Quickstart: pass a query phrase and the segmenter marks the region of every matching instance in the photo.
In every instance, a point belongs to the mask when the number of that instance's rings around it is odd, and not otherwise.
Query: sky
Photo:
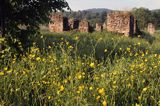
[[[147,8],[151,10],[156,9],[160,9],[160,0],[66,0],[68,3],[70,7],[73,11],[88,9],[93,8],[106,8],[116,10],[130,10],[135,7],[143,7]]]

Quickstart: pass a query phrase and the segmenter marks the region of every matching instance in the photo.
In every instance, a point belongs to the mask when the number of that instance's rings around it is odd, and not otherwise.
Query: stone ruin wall
[[[89,27],[89,22],[85,20],[81,20],[79,24],[79,31],[82,32],[89,32],[89,29],[90,25]]]
[[[96,23],[96,26],[95,31],[97,31],[101,32],[103,29],[103,25],[100,23]]]
[[[69,30],[78,30],[79,26],[79,20],[73,19],[69,19]]]
[[[149,22],[147,30],[149,33],[149,34],[153,35],[155,32],[155,28],[154,24],[150,23]]]
[[[112,13],[108,13],[107,18],[106,27],[107,31],[115,32],[124,34],[126,36],[132,36],[135,32],[136,34],[136,27],[137,29],[136,24],[134,17],[130,14],[132,13],[126,12],[110,12]]]
[[[60,14],[53,14],[55,15],[51,15],[51,22],[49,24],[49,30],[52,32],[62,32],[63,30],[63,16]],[[58,27],[57,28],[57,26],[58,26]]]
[[[96,26],[95,31],[100,31],[105,30],[113,32],[121,33],[127,36],[131,35],[130,36],[134,35],[137,31],[137,25],[135,19],[131,14],[130,12],[112,12],[107,14],[107,20],[104,24],[96,23]],[[64,15],[57,13],[56,13],[51,16],[52,23],[49,23],[49,30],[52,32],[61,32],[73,30],[76,30],[80,32],[90,32],[91,28],[92,29],[87,20],[83,20],[79,21],[80,20],[71,19],[67,20],[69,19],[62,16]]]
[[[51,15],[51,22],[49,24],[49,31],[54,32],[59,32],[68,31],[69,27],[68,26],[68,18],[65,17],[64,18],[62,14],[57,14],[59,13]]]
[[[51,22],[49,24],[49,31],[52,32],[57,32],[57,33],[66,31],[75,30],[82,32],[89,32],[90,26],[88,21],[86,20],[82,20],[80,21],[75,19],[71,19],[67,20],[69,19],[65,17],[64,18],[62,14],[56,13],[52,15],[51,16]]]

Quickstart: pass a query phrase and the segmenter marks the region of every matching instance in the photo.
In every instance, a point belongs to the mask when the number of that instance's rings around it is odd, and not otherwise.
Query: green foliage
[[[137,21],[140,28],[140,29],[144,29],[147,28],[148,23],[150,22],[156,25],[156,27],[160,27],[160,20],[159,22],[160,14],[160,10],[154,10],[152,11],[146,8],[134,8],[132,11],[133,15],[135,16]]]
[[[160,36],[158,33],[154,40],[156,41],[151,44],[146,40],[140,37],[138,38],[129,38],[125,37],[115,34],[105,32],[88,34],[73,33],[68,33],[58,34],[44,33],[43,32],[44,36],[38,41],[42,43],[35,43],[30,52],[27,56],[21,56],[21,59],[17,59],[16,57],[8,58],[7,50],[4,52],[1,58],[5,58],[4,59],[5,64],[0,64],[3,69],[0,73],[0,105],[40,105],[73,106],[77,105],[79,106],[90,105],[97,106],[101,105],[106,106],[119,106],[132,105],[137,106],[142,105],[146,106],[155,105],[160,105],[160,85],[159,79],[160,77],[160,53],[154,53],[158,50],[160,50],[159,44],[159,40]],[[105,55],[105,60],[100,61],[95,57],[98,55],[103,56],[103,52]],[[39,49],[37,46],[44,47]],[[43,45],[38,45],[43,43]]]
[[[146,28],[148,24],[151,20],[151,11],[149,9],[145,8],[134,8],[132,11],[134,15],[137,20],[138,24],[140,28],[141,29],[142,29]]]
[[[151,19],[158,29],[159,26],[160,28],[160,19],[159,21],[160,17],[160,10],[154,10],[156,11],[152,11],[152,19]]]
[[[63,41],[70,42],[71,45],[76,46],[77,46],[77,54],[82,57],[83,56],[94,56],[98,59],[104,58],[109,55],[114,57],[115,53],[116,54],[120,56],[125,53],[123,51],[119,52],[118,52],[120,48],[123,50],[125,50],[128,46],[136,52],[139,50],[141,50],[145,51],[151,48],[149,46],[150,41],[149,38],[150,40],[149,34],[147,38],[146,36],[138,38],[128,38],[115,33],[103,32],[86,33],[80,34],[82,33],[72,33],[68,32],[70,33],[61,34],[45,33],[43,34],[45,35],[43,39],[46,39],[45,42],[44,41],[46,47],[51,46],[59,45],[60,42],[65,42]],[[106,49],[108,49],[108,53],[104,53],[105,48]],[[75,39],[77,37],[78,37],[78,41],[77,43]],[[41,42],[43,41],[37,41],[41,43]],[[154,42],[154,40],[151,41]],[[140,42],[140,47],[139,45]],[[61,40],[62,39],[64,40]],[[116,46],[113,46],[114,45]]]
[[[69,10],[68,3],[64,0],[22,0],[2,0],[1,12],[2,12],[1,24],[4,30],[2,32],[4,36],[8,42],[8,44],[16,49],[17,51],[22,52],[28,49],[25,49],[30,46],[35,37],[37,37],[38,34],[39,36],[39,25],[42,24],[49,22],[49,17],[51,12],[56,11],[64,11],[64,9],[68,8]],[[18,42],[22,43],[19,46]]]

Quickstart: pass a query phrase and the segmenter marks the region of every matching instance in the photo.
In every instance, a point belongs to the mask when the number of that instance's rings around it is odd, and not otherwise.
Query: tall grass
[[[87,34],[87,33],[82,34],[78,33],[70,32],[71,33],[53,34],[44,33],[44,36],[36,42],[27,56],[21,56],[21,59],[16,59],[16,57],[9,58],[5,57],[10,54],[6,50],[2,56],[4,64],[0,66],[4,68],[0,73],[0,105],[8,106],[9,105],[17,106],[21,105],[52,106],[90,106],[95,106],[99,105],[108,106],[123,106],[127,105],[140,106],[156,106],[160,105],[160,58],[159,49],[160,51],[159,42],[159,35],[155,36],[155,40],[151,45],[147,40],[140,37],[138,38],[128,38],[107,32]]]

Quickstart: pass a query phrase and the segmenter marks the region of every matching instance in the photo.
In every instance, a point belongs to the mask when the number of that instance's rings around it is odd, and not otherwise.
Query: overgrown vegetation
[[[29,54],[21,56],[18,58],[9,52],[9,48],[2,51],[1,62],[1,70],[3,67],[3,71],[0,71],[0,104],[5,106],[10,105],[37,105],[76,106],[90,105],[117,106],[129,105],[140,106],[159,106],[160,104],[160,67],[160,34],[155,34],[154,42],[149,42],[150,39],[139,36],[136,38],[129,38],[121,36],[120,35],[106,32],[98,33],[96,32],[91,34],[85,33],[84,34],[71,32],[61,34],[45,33],[42,34],[41,39],[37,39]]]

